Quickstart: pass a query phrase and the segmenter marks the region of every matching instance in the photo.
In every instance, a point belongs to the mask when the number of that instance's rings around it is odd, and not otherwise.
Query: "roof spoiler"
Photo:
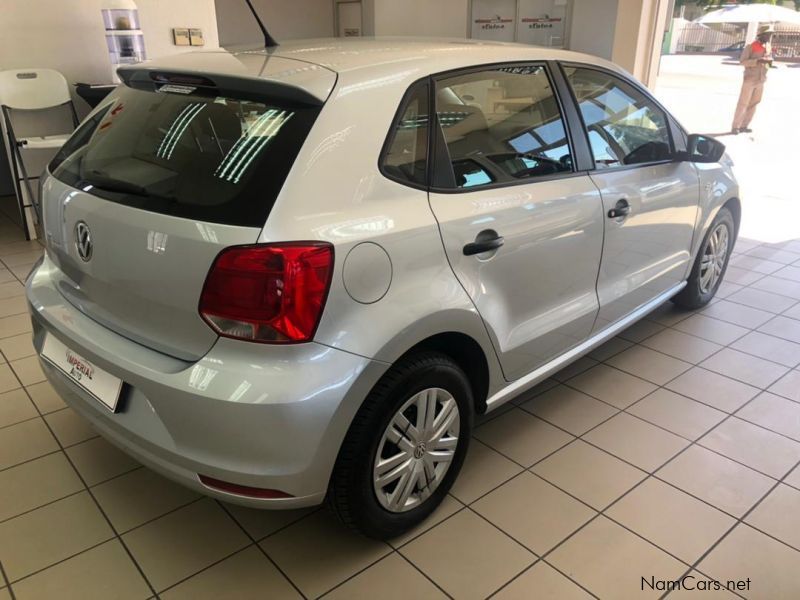
[[[225,96],[254,101],[279,100],[289,106],[306,107],[321,107],[325,102],[305,90],[292,85],[267,79],[251,77],[240,77],[221,74],[208,74],[188,71],[182,72],[154,67],[149,68],[140,64],[118,68],[117,74],[125,85],[132,88],[163,93],[172,93],[187,96],[191,95],[208,97]]]

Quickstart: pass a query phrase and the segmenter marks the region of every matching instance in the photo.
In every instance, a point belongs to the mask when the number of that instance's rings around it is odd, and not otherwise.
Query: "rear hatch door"
[[[218,253],[227,246],[255,243],[296,157],[325,100],[306,89],[277,81],[151,68],[125,72],[125,83],[83,123],[51,164],[42,204],[48,254],[59,267],[55,283],[65,298],[85,314],[129,339],[184,360],[197,360],[208,351],[218,337],[199,316],[198,303],[207,273]],[[317,74],[330,81],[321,87],[331,89],[336,75],[324,70]],[[303,69],[305,63],[282,59]]]

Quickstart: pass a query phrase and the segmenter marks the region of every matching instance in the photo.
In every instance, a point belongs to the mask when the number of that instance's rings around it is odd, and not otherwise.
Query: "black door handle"
[[[498,249],[504,244],[504,238],[493,231],[488,230],[480,233],[478,235],[475,242],[466,244],[463,248],[463,255],[468,256],[479,254]],[[487,233],[494,236],[488,239],[484,239]]]
[[[620,199],[616,204],[614,208],[608,211],[608,217],[613,219],[621,217],[624,217],[629,215],[631,211],[630,205],[626,199]]]

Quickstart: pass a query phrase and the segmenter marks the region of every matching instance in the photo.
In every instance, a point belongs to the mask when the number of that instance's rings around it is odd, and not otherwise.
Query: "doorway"
[[[363,35],[362,14],[362,2],[358,0],[353,1],[341,1],[336,3],[337,37],[359,37]]]

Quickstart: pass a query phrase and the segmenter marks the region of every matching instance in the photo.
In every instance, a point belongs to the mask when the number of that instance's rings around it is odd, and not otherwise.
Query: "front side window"
[[[392,133],[381,163],[384,173],[398,181],[423,185],[427,185],[426,168],[428,145],[429,95],[427,83],[417,83],[407,96],[398,121]]]
[[[508,66],[459,75],[436,81],[436,111],[447,147],[456,188],[473,189],[492,184],[526,181],[572,171],[573,161],[561,113],[544,66]]]
[[[564,71],[576,97],[588,135],[595,162],[596,168],[604,168],[668,160],[674,155],[666,115],[650,98],[622,79],[598,70],[569,66]]]
[[[188,96],[129,88],[123,85],[118,88],[107,107],[94,115],[75,132],[50,165],[51,173],[64,183],[116,203],[153,212],[200,221],[247,226],[262,226],[319,111],[316,107],[292,106],[278,100],[253,100],[224,96]]]

